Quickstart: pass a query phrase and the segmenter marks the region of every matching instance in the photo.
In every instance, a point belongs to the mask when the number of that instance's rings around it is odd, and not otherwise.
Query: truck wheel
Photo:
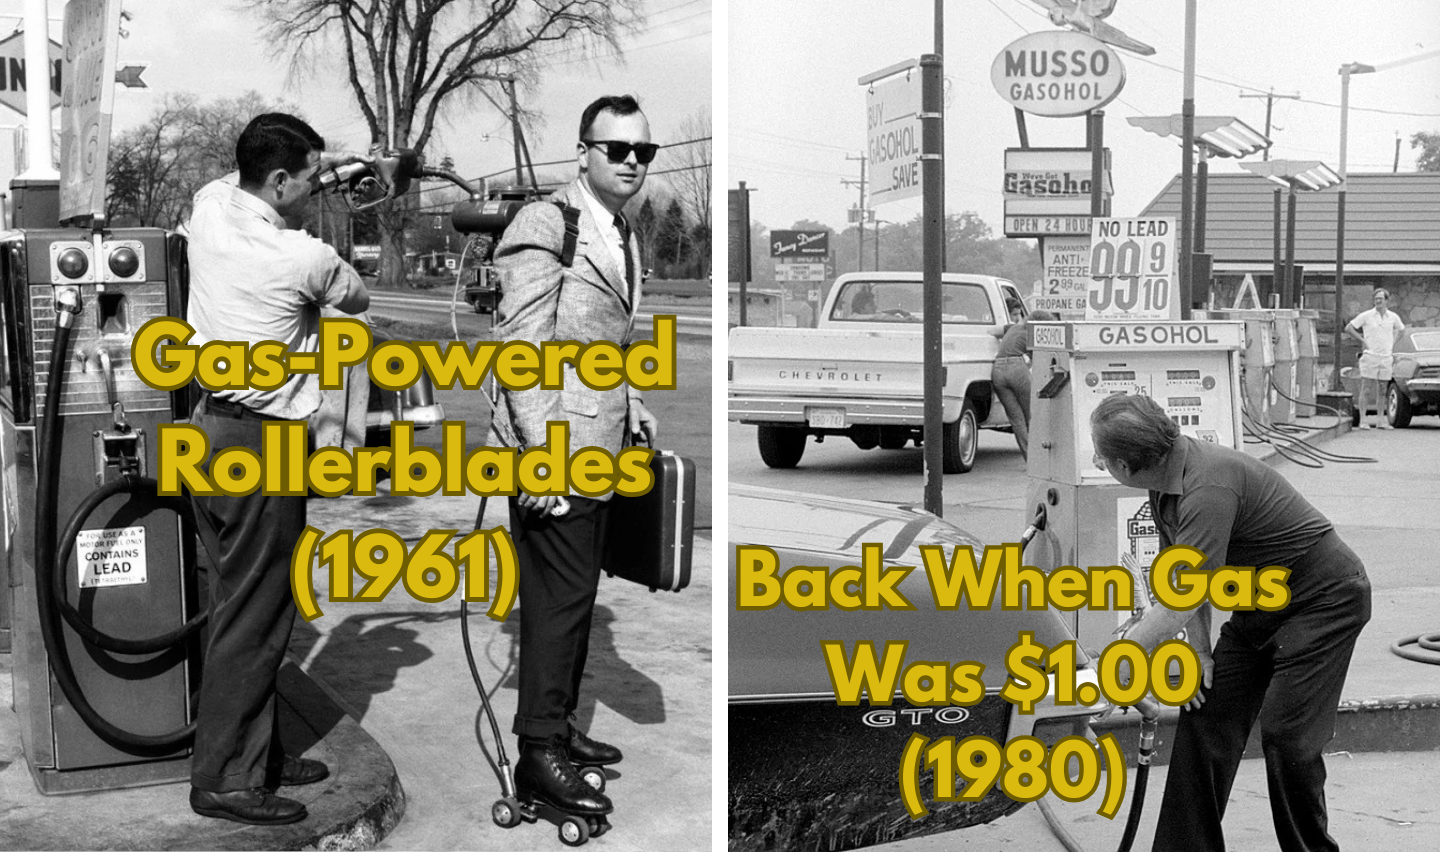
[[[1410,425],[1412,417],[1412,406],[1407,394],[1401,391],[1395,383],[1391,382],[1388,386],[1386,414],[1391,425],[1397,428],[1406,428]]]
[[[978,450],[978,420],[972,403],[967,399],[963,404],[960,416],[955,422],[943,424],[942,433],[942,469],[945,474],[969,472],[974,466]]]
[[[807,434],[804,429],[763,424],[758,427],[758,446],[761,457],[768,467],[779,469],[790,469],[795,467],[801,459],[805,449]]]

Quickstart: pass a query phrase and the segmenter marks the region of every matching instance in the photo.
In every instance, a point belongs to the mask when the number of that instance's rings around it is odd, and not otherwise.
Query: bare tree
[[[106,218],[117,224],[175,228],[188,217],[193,193],[210,180],[235,169],[234,146],[241,131],[255,114],[279,110],[294,111],[290,106],[270,102],[253,90],[239,97],[203,102],[191,93],[169,94],[146,122],[117,136],[111,145]]]
[[[673,189],[687,217],[694,224],[691,234],[696,244],[693,250],[697,255],[701,277],[708,274],[710,262],[712,183],[711,150],[711,121],[708,108],[703,108],[683,120],[679,129],[682,142],[665,147],[663,161],[656,160],[668,183]]]
[[[277,55],[290,58],[292,74],[310,73],[315,63],[333,56],[338,42],[351,90],[369,128],[372,144],[413,148],[423,153],[435,130],[436,122],[446,110],[475,105],[482,98],[511,103],[509,86],[534,82],[553,54],[544,48],[565,44],[584,56],[603,46],[618,52],[620,35],[640,25],[642,0],[243,0],[264,22],[264,32]],[[392,287],[402,281],[407,202],[397,198],[379,218],[382,235],[381,283]]]

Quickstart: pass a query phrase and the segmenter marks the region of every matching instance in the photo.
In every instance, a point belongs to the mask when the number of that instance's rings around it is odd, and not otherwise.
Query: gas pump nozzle
[[[320,173],[316,192],[339,191],[355,211],[367,210],[408,191],[411,180],[419,177],[424,169],[422,158],[413,148],[386,149],[371,149],[371,162],[354,162]]]

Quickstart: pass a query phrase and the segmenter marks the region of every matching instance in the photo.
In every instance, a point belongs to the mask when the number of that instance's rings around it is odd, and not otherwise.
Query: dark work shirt
[[[1323,559],[1320,567],[1300,564],[1303,556],[1333,527],[1326,517],[1311,505],[1280,473],[1248,454],[1181,435],[1177,440],[1166,463],[1164,487],[1149,494],[1162,548],[1176,543],[1196,548],[1207,556],[1206,568],[1283,566],[1293,571],[1288,582],[1295,597],[1330,578],[1316,575],[1328,570]]]
[[[1028,334],[1028,322],[1022,321],[1008,326],[1000,340],[999,346],[996,357],[1019,357],[1029,354],[1030,348]]]

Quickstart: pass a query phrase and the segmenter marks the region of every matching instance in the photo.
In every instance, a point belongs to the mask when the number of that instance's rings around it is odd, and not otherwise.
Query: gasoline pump
[[[1158,535],[1145,491],[1123,486],[1094,462],[1089,417],[1101,400],[1114,393],[1146,394],[1160,404],[1185,435],[1242,449],[1240,362],[1246,328],[1242,321],[1157,321],[1040,322],[1032,325],[1032,415],[1027,473],[1030,479],[1026,503],[1035,519],[1022,537],[1027,562],[1048,571],[1063,566],[1132,565],[1139,608],[1154,602],[1141,566],[1148,566],[1159,552]],[[1119,848],[1124,852],[1132,847],[1143,803],[1161,705],[1149,696],[1137,706],[1142,716],[1139,758],[1130,811]],[[1128,614],[1082,608],[1074,613],[1072,627],[1079,643],[1089,651],[1103,647]],[[1042,813],[1059,838],[1072,850],[1079,848],[1042,800]]]
[[[188,394],[157,391],[144,383],[131,367],[131,340],[149,318],[182,315],[188,280],[183,237],[158,229],[109,229],[100,226],[84,229],[29,229],[0,235],[0,321],[5,341],[0,353],[0,457],[3,461],[5,552],[13,611],[14,698],[24,751],[38,789],[47,795],[186,779],[200,656],[194,525],[183,500],[155,495],[155,427],[188,416]]]

